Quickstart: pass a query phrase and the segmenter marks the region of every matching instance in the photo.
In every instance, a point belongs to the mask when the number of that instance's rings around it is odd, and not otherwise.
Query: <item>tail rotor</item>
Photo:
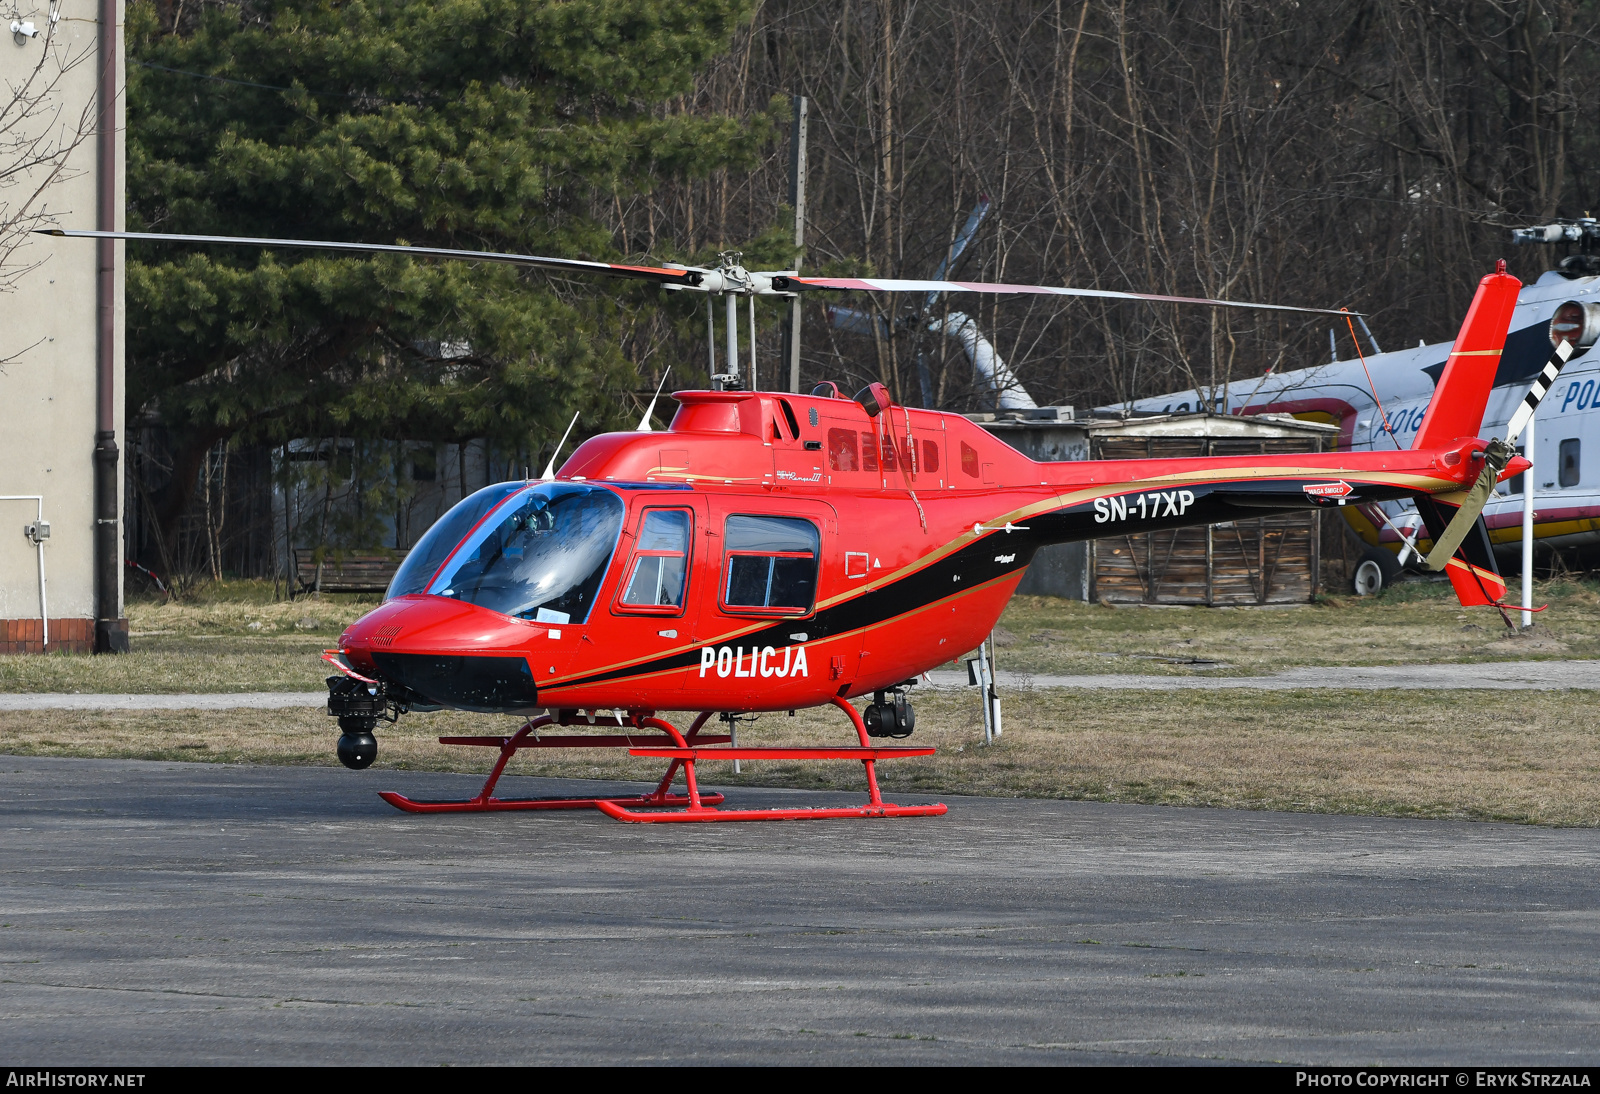
[[[1417,499],[1435,541],[1424,563],[1432,572],[1448,572],[1463,605],[1499,604],[1506,589],[1494,560],[1482,514],[1494,487],[1516,453],[1515,445],[1569,360],[1594,345],[1600,337],[1600,304],[1570,301],[1559,307],[1549,329],[1553,352],[1509,422],[1505,439],[1493,438],[1482,452],[1483,466],[1477,478],[1457,507],[1431,496]],[[1456,510],[1445,519],[1448,508]]]

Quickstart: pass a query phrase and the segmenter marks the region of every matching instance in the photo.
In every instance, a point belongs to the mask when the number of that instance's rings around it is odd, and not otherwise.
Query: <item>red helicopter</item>
[[[442,737],[441,743],[497,747],[500,756],[480,794],[464,801],[418,801],[387,791],[383,799],[411,813],[596,808],[617,820],[655,822],[941,815],[946,805],[897,805],[881,799],[874,763],[935,750],[875,743],[909,736],[916,722],[905,690],[921,674],[975,647],[990,632],[1038,548],[1048,544],[1414,496],[1435,540],[1428,565],[1447,573],[1463,605],[1498,605],[1505,592],[1480,514],[1493,484],[1529,465],[1509,447],[1573,348],[1561,340],[1504,442],[1477,437],[1520,284],[1500,265],[1481,281],[1413,448],[1398,451],[1035,463],[961,416],[896,405],[880,383],[847,398],[830,382],[805,395],[743,390],[682,391],[668,430],[595,435],[541,479],[493,484],[457,503],[411,549],[380,606],[347,629],[331,652],[328,711],[340,724],[339,759],[356,770],[374,762],[378,721],[440,708],[528,717],[515,735]],[[735,297],[825,290],[1048,293],[1173,301],[1167,296],[967,282],[839,279],[747,272],[729,260],[719,269],[658,268],[383,245],[54,230],[59,235],[375,251],[600,272],[728,297],[730,381],[736,380]],[[862,762],[870,801],[862,807],[718,810],[722,796],[698,789],[697,762],[821,758]],[[618,747],[668,763],[654,792],[631,798],[498,799],[492,793],[509,759],[522,748]],[[857,742],[830,748],[735,747],[732,732],[704,732],[712,718],[827,705],[848,718]],[[546,734],[547,727],[614,725],[615,733]],[[701,711],[685,730],[657,716],[662,710]],[[1194,299],[1208,306],[1274,307]],[[873,700],[860,712],[848,700],[865,695]]]

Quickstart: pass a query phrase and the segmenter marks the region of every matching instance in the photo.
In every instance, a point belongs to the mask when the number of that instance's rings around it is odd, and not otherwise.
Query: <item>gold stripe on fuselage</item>
[[[1173,483],[1220,483],[1230,481],[1347,478],[1376,485],[1411,487],[1426,491],[1429,484],[1459,485],[1452,480],[1423,475],[1388,472],[1355,472],[1334,468],[1315,468],[1255,465],[1248,467],[1222,468],[1117,482],[1098,483],[1048,497],[990,518],[989,523],[1014,523],[1102,497]],[[900,568],[817,603],[808,616],[794,619],[797,627],[817,612],[830,609],[906,578],[941,561],[1000,527],[980,533],[966,530],[934,550]],[[686,653],[710,645],[723,645],[773,625],[781,620],[765,617],[718,635],[651,654],[556,677],[543,687],[560,687],[566,682]],[[960,598],[1014,576],[1013,572],[917,607],[912,612]],[[657,670],[634,679],[677,671],[682,667]],[[830,640],[855,632],[847,631],[828,636]],[[881,622],[854,629],[865,631]]]

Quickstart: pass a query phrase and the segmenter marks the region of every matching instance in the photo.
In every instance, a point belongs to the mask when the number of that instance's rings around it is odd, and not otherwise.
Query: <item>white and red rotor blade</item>
[[[1202,298],[1052,286],[935,280],[774,276],[771,282],[775,290],[789,292],[817,290],[918,293],[958,293],[1053,295],[1131,301],[1146,301],[1330,315],[1360,315],[1340,309],[1315,308]]]
[[[170,243],[214,244],[272,248],[292,248],[325,250],[365,254],[392,254],[416,257],[501,263],[535,268],[595,274],[689,287],[699,286],[705,275],[700,271],[506,253],[397,245],[268,238],[54,229],[37,229],[36,234],[60,237],[108,239]]]

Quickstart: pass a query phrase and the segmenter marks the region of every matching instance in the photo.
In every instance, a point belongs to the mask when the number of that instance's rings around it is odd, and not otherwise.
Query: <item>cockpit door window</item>
[[[802,615],[810,611],[815,600],[820,538],[816,525],[806,519],[757,515],[730,515],[725,522],[724,547],[725,555],[722,588],[722,608],[737,614]]]
[[[623,584],[617,607],[625,612],[664,615],[680,615],[684,608],[693,520],[691,512],[683,509],[648,509],[642,516],[631,568]]]

